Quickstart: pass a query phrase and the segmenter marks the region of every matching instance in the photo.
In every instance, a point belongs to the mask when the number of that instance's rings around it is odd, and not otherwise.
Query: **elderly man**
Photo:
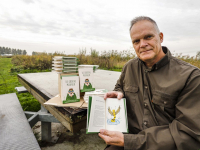
[[[174,149],[183,150],[200,150],[200,70],[192,65],[173,57],[167,47],[162,47],[161,44],[163,41],[163,33],[159,31],[158,27],[155,21],[148,17],[138,17],[131,21],[130,34],[133,46],[138,57],[131,60],[124,65],[121,75],[116,84],[114,91],[107,93],[104,98],[116,97],[119,99],[125,97],[127,101],[127,110],[129,130],[129,134],[101,129],[99,135],[109,145],[106,149],[111,149],[115,150],[119,149],[144,150],[176,150]]]

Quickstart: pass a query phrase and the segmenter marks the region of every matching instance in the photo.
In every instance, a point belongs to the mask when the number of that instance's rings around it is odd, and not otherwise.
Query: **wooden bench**
[[[8,94],[0,95],[0,149],[3,150],[7,149],[20,150],[40,150],[39,144],[38,143],[34,135],[20,104],[18,99],[15,93],[10,93],[12,94]]]

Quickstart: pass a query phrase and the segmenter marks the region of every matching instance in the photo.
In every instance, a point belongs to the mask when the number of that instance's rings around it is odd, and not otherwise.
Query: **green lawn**
[[[24,111],[38,111],[40,108],[40,103],[29,93],[20,93],[19,95],[15,89],[15,87],[22,86],[19,82],[17,76],[18,73],[21,73],[19,72],[12,72],[10,71],[12,67],[14,67],[12,63],[11,62],[11,58],[0,58],[0,95],[3,94],[12,93],[16,93]]]
[[[123,70],[121,69],[111,69],[111,71],[115,71],[120,72]]]

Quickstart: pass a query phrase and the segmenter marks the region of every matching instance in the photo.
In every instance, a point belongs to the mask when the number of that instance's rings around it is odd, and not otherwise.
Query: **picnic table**
[[[43,72],[41,73],[34,73],[18,74],[18,79],[21,84],[39,101],[42,107],[42,108],[44,112],[44,109],[49,112],[61,123],[69,130],[73,133],[75,133],[84,128],[86,128],[87,113],[87,109],[80,108],[60,107],[52,106],[48,105],[44,105],[45,102],[59,94],[58,87],[58,74],[54,72]],[[107,89],[108,91],[112,91],[121,73],[119,72],[103,70],[97,70],[94,74],[94,85],[96,89]],[[51,127],[49,123],[44,124],[44,125],[48,131],[49,131]]]

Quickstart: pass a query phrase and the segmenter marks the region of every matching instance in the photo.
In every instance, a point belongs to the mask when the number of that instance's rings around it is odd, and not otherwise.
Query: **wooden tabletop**
[[[87,110],[83,109],[62,108],[53,106],[50,106],[44,105],[44,101],[45,102],[59,94],[58,89],[58,74],[54,72],[42,72],[40,73],[34,73],[18,74],[18,80],[46,109],[58,120],[67,128],[72,132],[76,132],[80,130],[81,129],[86,127],[86,118]],[[107,89],[108,91],[112,91],[121,73],[119,72],[103,70],[97,70],[94,74],[94,87],[97,89]]]

